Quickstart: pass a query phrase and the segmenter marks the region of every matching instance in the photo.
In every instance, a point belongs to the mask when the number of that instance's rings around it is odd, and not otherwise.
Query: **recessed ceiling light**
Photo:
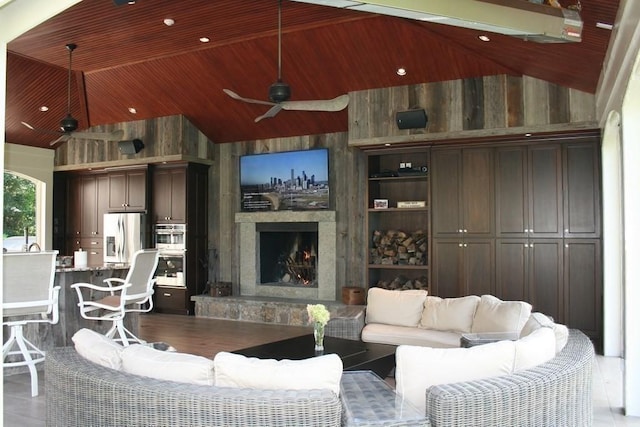
[[[397,74],[397,75],[401,76],[405,76],[407,72],[406,69],[401,67],[402,68],[398,68],[396,72]]]
[[[207,37],[200,37],[199,41],[203,43],[207,43],[211,40]]]
[[[163,23],[167,26],[172,26],[176,23],[175,22],[174,20],[170,18],[167,18],[163,20]]]
[[[385,143],[384,146],[388,146],[387,147],[392,145],[389,143]]]
[[[491,39],[487,36],[485,35],[482,35],[478,36],[478,38],[479,39],[484,42],[489,42],[490,40]]]
[[[132,107],[129,107],[128,110],[131,114],[136,114],[137,112],[136,108]]]
[[[530,133],[525,133],[524,136],[526,137],[530,137],[533,135]]]
[[[602,29],[611,30],[613,29],[613,25],[611,24],[601,22],[597,22],[596,25],[596,27]]]
[[[40,107],[39,106],[39,111],[44,112],[48,111],[50,109],[46,106],[44,105]]]

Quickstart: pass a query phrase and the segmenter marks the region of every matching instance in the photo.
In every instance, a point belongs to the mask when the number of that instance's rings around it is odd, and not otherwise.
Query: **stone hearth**
[[[317,301],[335,301],[337,293],[336,287],[335,266],[336,260],[335,255],[336,233],[335,211],[275,211],[271,212],[250,212],[236,213],[235,222],[239,224],[240,236],[240,297],[269,297],[304,300],[308,302]],[[297,222],[306,223],[317,222],[318,226],[317,271],[317,287],[299,287],[271,286],[259,283],[259,246],[258,233],[256,225],[260,223],[295,223]]]

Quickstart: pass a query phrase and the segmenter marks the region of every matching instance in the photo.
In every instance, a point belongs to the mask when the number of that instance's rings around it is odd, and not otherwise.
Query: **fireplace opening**
[[[259,262],[259,283],[263,285],[272,285],[303,287],[317,287],[318,229],[317,223],[291,223],[283,222],[281,223],[260,223],[256,225],[259,243],[259,254],[257,258]]]

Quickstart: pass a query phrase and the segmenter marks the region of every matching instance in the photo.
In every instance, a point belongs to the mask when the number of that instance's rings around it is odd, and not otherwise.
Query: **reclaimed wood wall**
[[[239,159],[241,155],[318,148],[329,148],[329,168],[331,210],[336,211],[337,232],[336,247],[336,294],[344,286],[364,286],[366,278],[364,269],[366,252],[362,250],[367,244],[363,229],[365,204],[363,187],[366,181],[365,159],[362,151],[348,146],[346,133],[334,133],[330,134],[241,142],[230,144],[219,144],[215,146],[215,161],[210,182],[209,229],[209,244],[215,259],[210,259],[210,279],[233,282],[233,295],[239,295],[239,229],[235,223],[235,214],[240,209],[239,178]]]
[[[527,76],[522,77],[499,75],[467,79],[369,90],[350,93],[349,114],[349,145],[354,146],[367,146],[385,144],[396,144],[507,135],[529,132],[558,132],[597,128],[594,95],[560,86]],[[398,129],[395,119],[396,112],[409,110],[424,107],[428,117],[427,128],[402,130]]]
[[[184,116],[179,115],[93,127],[87,131],[108,132],[120,129],[124,130],[123,140],[141,139],[145,146],[139,153],[127,155],[120,153],[117,141],[104,141],[77,139],[71,139],[56,149],[54,164],[55,170],[66,170],[85,169],[91,167],[119,166],[183,160],[201,162],[211,159],[214,144]]]

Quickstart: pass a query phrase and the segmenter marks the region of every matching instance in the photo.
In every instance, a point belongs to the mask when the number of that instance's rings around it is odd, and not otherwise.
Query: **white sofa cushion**
[[[368,293],[366,311],[366,323],[378,323],[401,326],[416,327],[418,324],[422,315],[423,305],[427,295],[427,291],[421,290],[407,290],[403,291],[393,290],[388,290],[375,287],[369,289]]]
[[[225,352],[218,352],[214,358],[215,374],[215,385],[222,387],[265,389],[273,390],[278,389],[294,390],[309,389],[328,389],[339,395],[343,365],[339,355],[331,354],[300,360],[280,360],[251,358],[236,354]]]
[[[511,341],[502,341],[468,348],[458,348],[442,349],[404,345],[397,346],[396,355],[396,391],[402,398],[406,399],[424,413],[426,409],[425,395],[426,389],[434,385],[474,380],[495,376],[510,374],[513,370],[515,355],[515,343]]]
[[[514,365],[514,372],[528,369],[548,361],[555,357],[556,342],[554,333],[552,328],[548,327],[541,327],[530,334],[516,341],[515,342],[516,349]]]
[[[480,298],[474,294],[469,296],[454,298],[442,298],[434,296],[427,296],[424,305],[419,327],[432,330],[445,331],[470,332],[473,320]]]
[[[564,325],[553,322],[553,320],[544,314],[539,312],[533,312],[520,333],[520,338],[527,336],[539,328],[544,327],[552,328],[555,335],[556,344],[555,348],[556,354],[562,350],[568,341],[568,328]]]
[[[530,316],[532,306],[528,303],[521,301],[503,301],[491,295],[482,295],[475,314],[472,326],[471,332],[475,333],[492,332],[500,332],[515,333],[519,334]]]
[[[396,345],[406,344],[420,346],[427,346],[437,348],[444,348],[459,347],[461,334],[455,332],[431,330],[413,327],[409,327],[379,324],[368,324],[363,329],[361,333],[361,340],[367,342]]]
[[[83,357],[99,365],[113,369],[120,370],[122,366],[121,354],[124,348],[123,346],[109,338],[99,333],[89,329],[84,328],[79,330],[73,335],[72,340],[74,342],[75,350]]]
[[[122,367],[124,372],[164,380],[203,385],[214,385],[213,361],[204,357],[190,354],[157,350],[149,346],[138,344],[134,344],[125,348],[122,353]]]

